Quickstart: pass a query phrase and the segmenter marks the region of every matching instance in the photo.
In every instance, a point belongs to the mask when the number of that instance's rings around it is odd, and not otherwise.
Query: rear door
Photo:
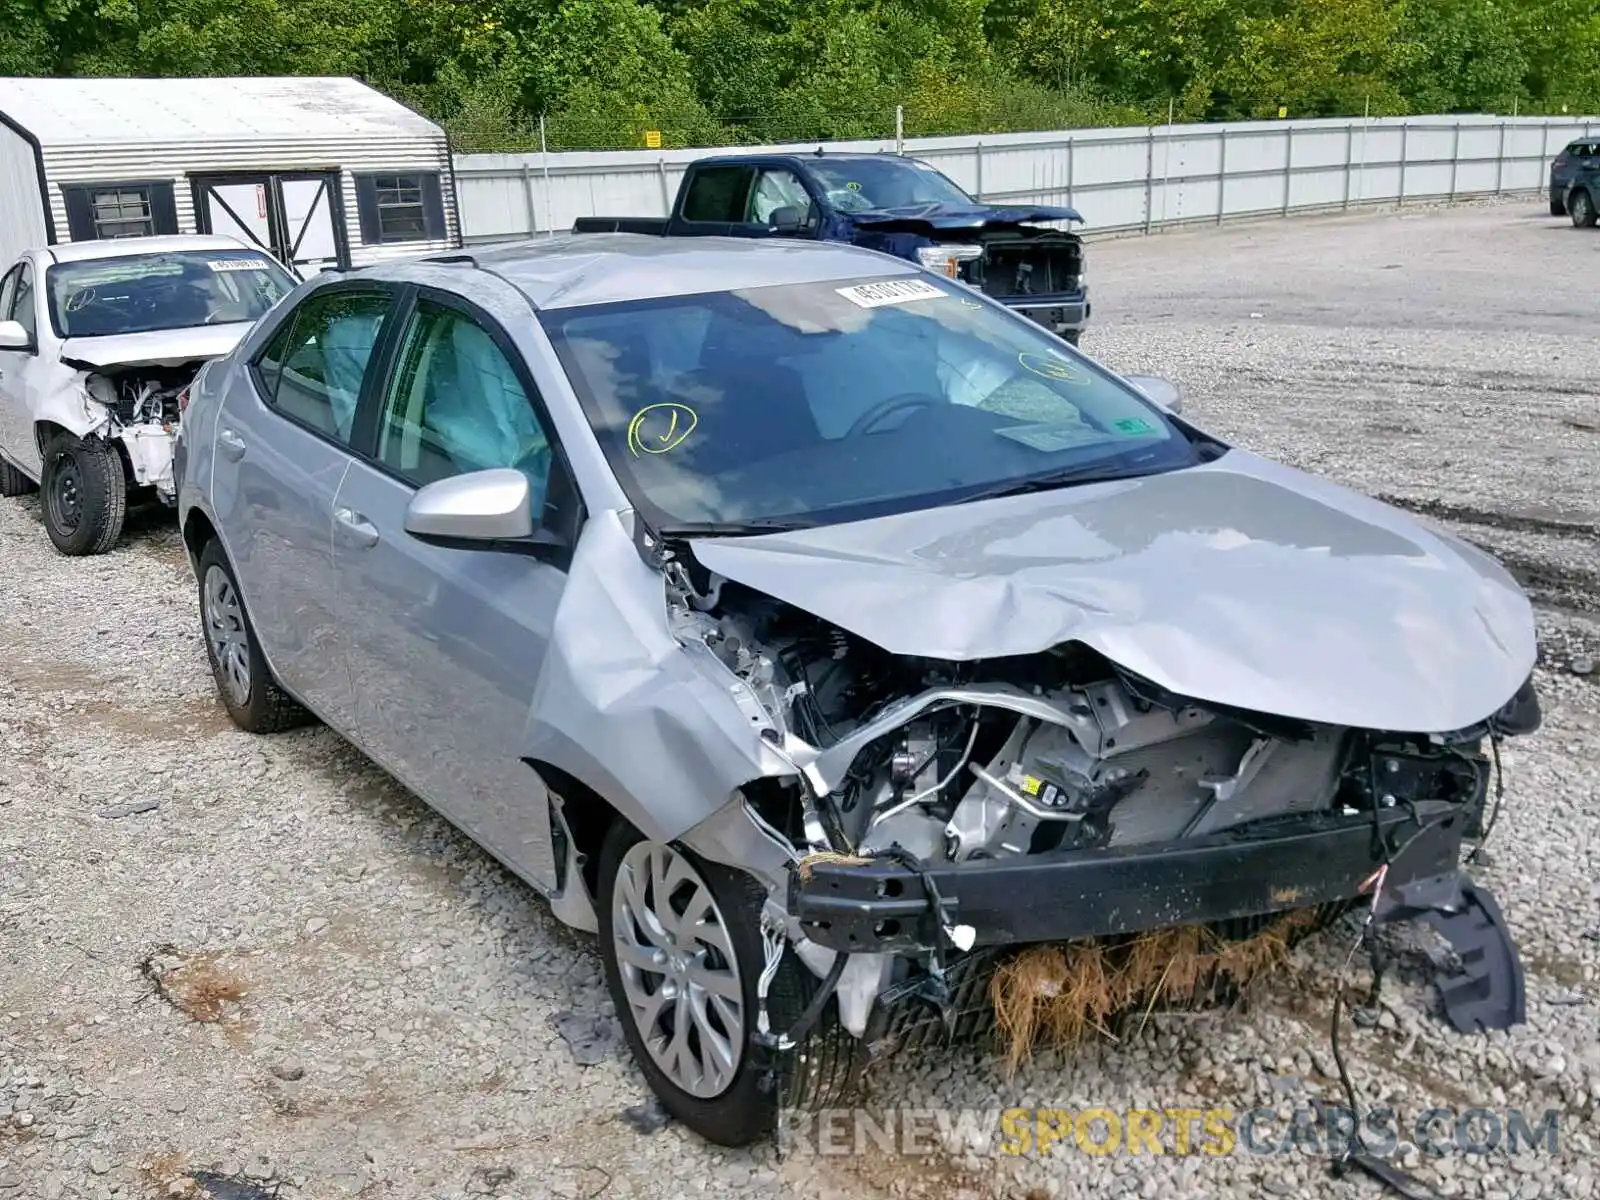
[[[563,564],[486,549],[446,549],[416,540],[404,530],[406,508],[420,486],[489,467],[517,467],[533,484],[536,514],[544,511],[544,496],[571,493],[548,485],[559,453],[537,392],[511,340],[492,317],[451,294],[422,289],[401,327],[389,379],[374,399],[375,408],[362,459],[352,464],[337,494],[334,545],[339,611],[358,711],[357,740],[368,754],[536,885],[554,885],[546,791],[518,754],[566,575]]]
[[[250,365],[247,385],[231,390],[218,417],[211,494],[228,552],[266,657],[280,680],[329,724],[348,734],[356,723],[349,673],[335,614],[333,510],[335,497],[351,463],[355,413],[395,306],[396,290],[381,284],[351,283],[316,290],[289,313]]]

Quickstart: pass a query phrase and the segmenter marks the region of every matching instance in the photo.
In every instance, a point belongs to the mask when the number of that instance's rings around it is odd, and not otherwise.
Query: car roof
[[[165,235],[67,242],[48,247],[48,252],[59,262],[70,262],[179,251],[206,250],[226,250],[232,252],[250,249],[243,241],[222,235]]]
[[[694,165],[734,162],[783,160],[825,163],[831,162],[894,161],[918,163],[922,161],[911,156],[899,155],[887,152],[827,152],[819,155],[814,152],[793,151],[789,152],[758,152],[743,154],[725,154],[708,156],[697,159]]]
[[[844,244],[783,239],[716,237],[672,237],[618,233],[594,233],[535,239],[432,256],[412,262],[465,262],[496,274],[517,288],[537,310],[560,309],[596,304],[745,289],[763,286],[825,282],[913,274],[919,270],[906,260]],[[388,269],[374,269],[371,273],[404,279],[405,265],[397,264]]]

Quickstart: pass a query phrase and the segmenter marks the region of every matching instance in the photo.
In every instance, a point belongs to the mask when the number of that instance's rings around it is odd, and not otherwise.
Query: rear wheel
[[[262,654],[235,577],[220,542],[214,538],[205,544],[197,564],[200,610],[208,657],[219,695],[233,722],[247,732],[262,734],[278,732],[310,721],[310,714],[278,685]]]
[[[0,497],[14,497],[30,493],[36,489],[34,482],[20,470],[4,459],[0,459]]]
[[[686,849],[649,840],[620,820],[607,833],[599,861],[599,936],[607,983],[633,1057],[665,1108],[686,1126],[714,1144],[742,1146],[773,1132],[777,1120],[778,1090],[764,1086],[765,1056],[752,1040],[757,1020],[756,984],[764,962],[759,916],[765,893],[752,877],[691,855]],[[774,1033],[790,1029],[803,1009],[804,969],[787,952],[768,993],[768,1011]]]
[[[114,446],[96,437],[85,440],[60,432],[45,445],[41,483],[43,520],[50,540],[61,553],[74,556],[99,555],[111,549],[121,534],[126,512],[126,480],[121,459]]]
[[[1597,218],[1595,203],[1589,192],[1584,189],[1572,193],[1568,200],[1567,209],[1574,227],[1582,228],[1595,226]]]
[[[1557,217],[1566,215],[1566,209],[1563,200],[1555,198],[1549,201],[1550,214]]]
[[[1062,332],[1058,335],[1071,344],[1077,347],[1080,343],[1081,331],[1076,329]]]

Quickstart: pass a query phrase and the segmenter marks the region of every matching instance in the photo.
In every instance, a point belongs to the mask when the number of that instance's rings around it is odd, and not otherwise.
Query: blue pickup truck
[[[830,154],[820,152],[803,155],[726,155],[699,159],[689,166],[668,218],[594,217],[576,220],[573,233],[625,232],[669,236],[785,237],[841,241],[892,254],[963,281],[1076,344],[1090,316],[1082,239],[1063,225],[1083,220],[1072,207],[992,206],[977,201],[928,163],[898,155]]]

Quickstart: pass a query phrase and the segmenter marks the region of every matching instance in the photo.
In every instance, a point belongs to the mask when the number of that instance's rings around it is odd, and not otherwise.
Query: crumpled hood
[[[1138,479],[1106,482],[787,533],[694,541],[694,554],[709,569],[816,615],[897,654],[956,661],[1037,653],[1076,640],[1164,688],[1197,700],[1328,724],[1403,732],[1449,732],[1473,725],[1500,710],[1529,676],[1537,656],[1532,606],[1514,580],[1491,558],[1395,509],[1323,480],[1233,449],[1213,464]]]
[[[893,224],[922,223],[934,229],[945,230],[981,227],[985,225],[1056,221],[1082,221],[1077,209],[1066,207],[1026,206],[999,207],[979,204],[967,205],[931,203],[920,205],[903,206],[844,214],[850,220],[862,228]]]
[[[102,370],[121,367],[169,366],[221,357],[233,349],[251,327],[251,323],[243,322],[98,337],[69,337],[62,343],[60,358],[65,365],[82,370]]]

